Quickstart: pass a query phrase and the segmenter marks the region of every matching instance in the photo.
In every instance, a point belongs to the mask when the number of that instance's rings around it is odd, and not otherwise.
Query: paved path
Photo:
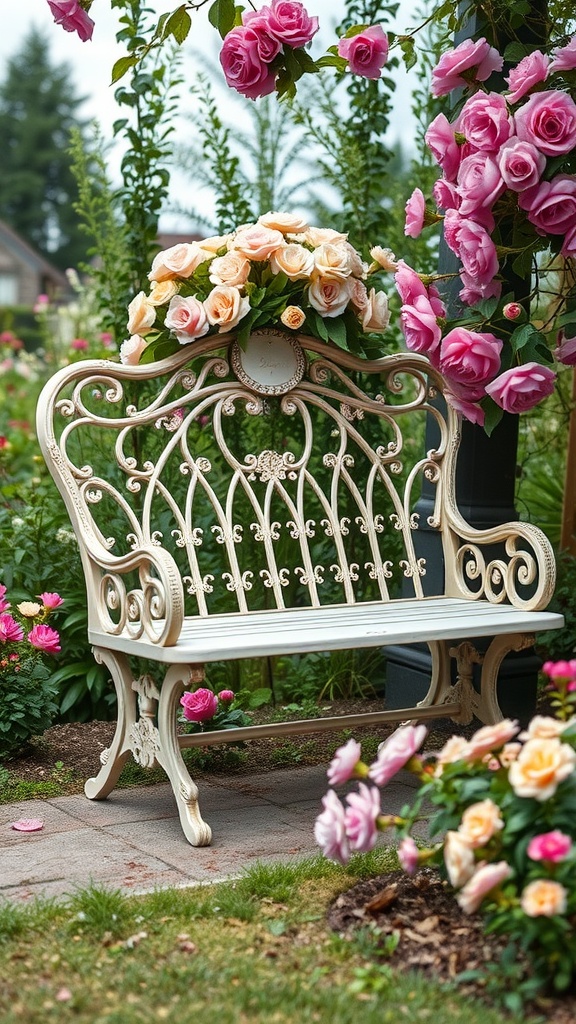
[[[60,897],[92,882],[138,893],[160,887],[206,883],[237,875],[255,861],[283,860],[318,853],[313,834],[314,821],[321,808],[321,798],[327,788],[325,766],[270,771],[260,774],[199,780],[201,812],[214,831],[211,847],[192,848],[183,837],[172,792],[168,784],[116,790],[104,801],[89,801],[83,794],[0,806],[0,897],[26,901],[39,895]],[[386,813],[396,813],[414,791],[415,777],[402,773],[386,790]],[[25,818],[43,819],[43,830],[31,833],[14,831],[10,822]]]

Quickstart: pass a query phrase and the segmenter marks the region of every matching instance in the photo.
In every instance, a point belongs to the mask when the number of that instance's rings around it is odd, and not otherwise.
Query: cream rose
[[[474,872],[475,866],[475,860],[472,848],[457,831],[447,831],[444,842],[444,861],[451,885],[455,888],[460,888],[470,879]]]
[[[383,248],[380,246],[373,246],[370,251],[370,256],[375,263],[387,272],[392,272],[396,271],[398,267],[395,254],[388,248]]]
[[[217,285],[226,285],[238,287],[244,284],[248,278],[251,268],[250,261],[238,251],[232,250],[224,255],[213,259],[210,268],[209,278],[211,282]]]
[[[180,343],[182,344],[203,336],[209,329],[210,324],[203,304],[194,296],[183,297],[175,296],[171,301],[166,314],[165,327],[175,333]]]
[[[119,352],[120,362],[126,365],[138,365],[141,354],[146,347],[146,343],[145,339],[137,335],[135,335],[123,341],[120,347]]]
[[[472,848],[484,847],[495,834],[503,828],[504,823],[500,815],[500,811],[497,805],[488,798],[472,805],[464,811],[458,831],[465,842]]]
[[[275,250],[284,244],[284,236],[280,231],[267,228],[258,224],[245,227],[239,230],[229,244],[229,248],[237,250],[249,259],[257,262],[267,260]]]
[[[38,615],[42,612],[42,606],[35,602],[25,601],[16,606],[21,615],[28,618],[32,618]]]
[[[241,296],[237,288],[224,285],[215,287],[204,302],[204,308],[210,325],[218,325],[220,333],[233,329],[249,311],[250,305],[248,297]]]
[[[503,767],[509,767],[516,759],[522,748],[522,744],[518,742],[511,742],[504,745],[498,756],[500,763]]]
[[[294,233],[304,233],[309,230],[309,226],[304,218],[299,217],[298,215],[280,212],[274,212],[270,211],[258,218],[258,223],[270,229],[279,231],[283,234]]]
[[[347,233],[341,233],[332,229],[328,229],[315,227],[311,227],[304,234],[304,240],[315,248],[325,243],[342,243],[346,241],[348,237]]]
[[[381,333],[386,331],[390,320],[390,316],[387,297],[384,292],[377,292],[373,287],[369,292],[366,305],[363,311],[362,320],[362,326],[364,331]]]
[[[341,281],[346,279],[352,274],[352,261],[349,247],[343,243],[336,244],[328,242],[322,244],[315,249],[313,254],[315,269],[323,278]]]
[[[476,731],[471,738],[468,745],[468,755],[470,759],[481,760],[487,753],[491,753],[516,736],[519,730],[518,721],[508,719],[504,719],[492,725],[485,726]]]
[[[520,738],[524,740],[539,738],[543,739],[548,738],[557,738],[567,727],[567,723],[551,717],[535,715],[529,723],[528,728],[520,734]]]
[[[308,292],[308,300],[311,306],[318,311],[321,315],[329,318],[338,316],[343,313],[349,303],[350,293],[347,281],[339,281],[321,277],[311,283]]]
[[[275,250],[270,259],[270,265],[272,272],[276,274],[282,272],[291,280],[310,279],[314,269],[314,257],[311,251],[296,243],[281,246]]]
[[[527,741],[516,759],[510,766],[508,777],[513,790],[518,796],[532,798],[542,802],[554,795],[559,784],[571,774],[576,764],[576,752],[567,744],[562,744],[558,738],[535,738]]]
[[[218,236],[212,236],[202,240],[198,243],[201,249],[205,250],[209,253],[216,253],[221,249],[227,247],[230,241],[234,236],[230,233]]]
[[[350,301],[358,312],[362,312],[366,309],[368,302],[368,293],[364,282],[352,276],[348,281],[350,293]]]
[[[162,281],[172,279],[176,277],[188,279],[200,264],[210,258],[210,253],[204,249],[196,242],[190,243],[180,243],[158,253],[153,260],[151,270],[148,275],[149,281]]]
[[[546,879],[537,879],[526,886],[522,893],[520,902],[522,909],[526,915],[532,917],[545,916],[549,917],[566,912],[567,892],[562,885],[554,881]]]
[[[158,281],[154,282],[147,300],[154,306],[166,304],[178,291],[178,286],[176,282],[172,280],[167,280],[163,281]]]
[[[144,335],[151,329],[156,319],[156,310],[142,290],[133,298],[128,307],[128,318],[127,329],[131,335],[137,334]]]
[[[282,313],[280,318],[282,323],[287,327],[293,330],[298,330],[302,325],[306,319],[303,311],[300,307],[292,305],[288,305]]]

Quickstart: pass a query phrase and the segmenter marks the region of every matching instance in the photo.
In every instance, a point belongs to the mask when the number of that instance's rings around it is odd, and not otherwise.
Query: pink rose
[[[505,184],[503,180],[495,157],[487,153],[479,151],[464,158],[460,165],[457,178],[457,189],[462,201],[458,210],[463,217],[471,217],[475,219],[478,208],[491,208],[505,189]]]
[[[505,79],[509,86],[509,92],[506,97],[509,104],[514,104],[526,94],[534,86],[544,81],[547,77],[550,59],[540,51],[536,50],[522,58],[518,64],[510,70],[509,76]]]
[[[376,761],[370,766],[369,777],[379,786],[385,786],[399,770],[403,768],[421,746],[427,734],[427,728],[423,725],[416,726],[406,725],[399,728],[380,746]]]
[[[550,73],[565,70],[571,70],[576,68],[576,34],[566,46],[553,50],[552,55],[552,61],[549,69]]]
[[[415,873],[418,866],[419,860],[418,849],[415,842],[412,837],[404,837],[399,844],[397,852],[401,867],[407,874],[411,875]]]
[[[495,245],[487,231],[480,225],[470,220],[463,220],[457,232],[458,255],[465,273],[474,278],[479,288],[491,282],[500,269]]]
[[[444,392],[446,401],[453,409],[470,422],[482,426],[484,425],[485,415],[483,408],[478,404],[459,395],[454,394],[448,390]]]
[[[565,365],[576,366],[576,337],[567,339],[563,331],[559,331],[557,338],[557,346],[552,353],[557,360]]]
[[[576,256],[576,224],[567,231],[561,249],[561,255],[565,257],[572,257]]]
[[[471,331],[463,327],[456,327],[443,338],[440,357],[440,371],[449,378],[465,385],[473,385],[482,384],[495,376],[500,367],[500,356],[503,342],[490,333],[480,333]]]
[[[206,688],[199,688],[193,692],[185,691],[180,699],[180,703],[183,707],[183,715],[186,720],[199,723],[212,719],[216,713],[218,705],[218,699],[212,691]]]
[[[403,304],[413,305],[416,296],[427,296],[427,291],[426,287],[416,271],[415,271],[401,259],[397,262],[397,269],[395,275],[395,285]]]
[[[455,181],[461,161],[461,148],[456,140],[454,127],[442,112],[430,124],[425,134],[425,141],[434,158],[443,171],[445,178],[449,181]]]
[[[381,813],[380,794],[378,788],[374,786],[370,787],[360,781],[358,792],[348,794],[346,798],[347,807],[345,813],[345,821],[346,833],[352,849],[359,852],[368,852],[375,846],[377,835],[377,819]]]
[[[338,45],[338,54],[349,62],[350,72],[369,79],[376,79],[381,77],[381,69],[386,62],[388,54],[388,38],[381,26],[377,25],[370,27],[351,37],[340,39]]]
[[[462,270],[460,276],[463,286],[459,293],[459,297],[464,305],[474,306],[483,299],[493,297],[499,298],[502,290],[502,282],[495,278],[484,283],[480,283],[473,277]]]
[[[31,629],[28,635],[28,640],[31,645],[37,649],[47,653],[56,653],[61,650],[60,643],[60,638],[58,632],[45,624],[38,624]]]
[[[304,47],[309,43],[318,29],[318,18],[309,16],[302,3],[297,0],[273,0],[270,9],[263,8],[261,14],[266,11],[270,32],[282,43],[294,48]]]
[[[77,0],[47,0],[51,12],[54,18],[55,23],[61,25],[64,30],[68,32],[76,32],[82,41],[86,41],[91,40],[95,23],[89,16],[87,12],[82,8]]]
[[[7,642],[20,642],[24,636],[24,631],[21,625],[8,613],[0,613],[0,644]]]
[[[519,205],[528,212],[528,218],[536,227],[541,234],[563,234],[573,228],[576,220],[576,176],[565,174],[559,174],[550,181],[542,181],[540,185],[519,197]]]
[[[437,317],[427,296],[423,295],[415,297],[413,304],[405,304],[401,307],[400,316],[400,325],[408,348],[412,351],[423,353],[430,357],[434,354],[441,341],[441,329],[437,321]]]
[[[171,300],[165,318],[165,327],[176,334],[181,345],[206,334],[210,326],[203,304],[194,296],[183,297],[175,295]]]
[[[361,746],[357,741],[351,738],[341,747],[337,750],[329,766],[327,773],[328,781],[331,786],[342,784],[350,779],[353,775],[356,767],[361,757]]]
[[[465,913],[470,914],[478,910],[485,896],[487,895],[512,875],[512,869],[504,860],[496,863],[486,864],[481,864],[469,880],[460,891],[457,896],[457,902]]]
[[[54,592],[44,592],[38,596],[46,609],[53,610],[64,604],[64,599],[58,594]]]
[[[527,854],[532,860],[539,861],[543,860],[552,863],[558,863],[565,859],[571,851],[572,847],[572,841],[569,836],[556,829],[552,831],[535,836],[530,841],[527,848]]]
[[[549,90],[533,94],[514,116],[516,134],[520,139],[530,142],[547,155],[553,156],[568,153],[573,149],[576,132],[576,105],[570,96],[566,93],[555,90]]]
[[[272,93],[275,88],[275,76],[267,63],[263,61],[260,55],[260,41],[257,32],[243,26],[239,26],[232,29],[225,37],[220,55],[220,60],[226,81],[229,86],[248,98],[253,99]]]
[[[514,302],[509,303],[505,304],[502,311],[505,318],[513,321],[517,319],[521,316],[523,312],[523,308],[521,304]]]
[[[487,94],[479,92],[467,100],[462,110],[457,125],[457,130],[465,135],[467,142],[479,150],[496,151],[509,137],[511,133],[512,123],[508,113],[506,101],[502,95],[492,92]]]
[[[537,185],[546,166],[546,158],[536,147],[527,141],[523,141],[513,136],[502,146],[497,157],[498,166],[505,184],[513,191],[520,192]]]
[[[506,371],[485,387],[486,391],[498,405],[507,412],[518,414],[526,411],[532,408],[554,391],[556,375],[552,370],[535,362],[529,362],[520,366],[514,367]]]
[[[260,224],[256,224],[239,229],[229,244],[229,249],[238,251],[249,260],[259,262],[268,260],[275,251],[284,245],[284,237],[280,231],[268,228]]]
[[[460,199],[455,184],[443,178],[438,178],[433,186],[433,196],[438,208],[446,210],[453,209],[458,209],[460,203]]]
[[[428,287],[427,292],[428,298],[432,309],[436,316],[444,318],[446,315],[446,309],[436,286],[431,283]]]
[[[420,188],[415,188],[412,194],[406,203],[405,210],[406,214],[404,234],[413,238],[417,238],[423,229],[426,209],[425,204],[425,199],[423,193]]]
[[[468,743],[465,757],[469,760],[482,760],[485,755],[493,753],[515,737],[519,731],[519,724],[517,720],[504,719],[494,724],[482,727],[475,732]]]
[[[486,81],[494,71],[501,71],[503,64],[503,59],[497,51],[489,45],[484,37],[476,41],[467,38],[454,49],[444,54],[432,72],[432,96],[437,97],[445,95],[457,87],[466,87],[470,81]]]
[[[272,36],[267,13],[269,9],[265,7],[258,11],[244,11],[242,15],[242,23],[245,27],[249,27],[250,32],[254,34],[258,50],[258,55],[263,62],[269,64],[277,55],[281,49],[281,41],[273,35]]]
[[[229,689],[224,689],[218,693],[217,697],[219,702],[228,703],[232,703],[235,699],[235,695],[233,691]]]
[[[345,823],[345,808],[333,789],[329,791],[322,799],[324,810],[316,819],[314,830],[315,839],[326,857],[344,864],[350,859],[350,852]]]

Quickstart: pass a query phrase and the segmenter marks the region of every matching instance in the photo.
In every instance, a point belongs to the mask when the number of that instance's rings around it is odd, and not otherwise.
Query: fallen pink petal
[[[41,830],[44,826],[44,822],[39,819],[21,819],[12,823],[10,827],[14,830],[24,832],[33,832]]]

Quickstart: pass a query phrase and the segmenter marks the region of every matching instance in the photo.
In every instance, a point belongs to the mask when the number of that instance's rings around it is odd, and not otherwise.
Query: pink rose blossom
[[[263,61],[260,55],[260,41],[257,33],[248,27],[237,26],[226,35],[220,54],[220,60],[227,84],[249,99],[255,99],[273,92],[275,88],[275,76],[267,63]]]
[[[388,54],[388,38],[381,26],[377,25],[370,27],[351,37],[340,39],[338,45],[338,54],[349,62],[350,72],[369,79],[376,79],[381,77],[381,69],[386,62]]]
[[[459,211],[462,216],[477,219],[477,212],[479,208],[486,208],[490,209],[506,188],[495,157],[487,153],[478,151],[464,158],[460,165],[457,178],[457,189],[461,199]]]
[[[28,640],[31,645],[37,649],[47,653],[56,653],[61,650],[60,643],[60,638],[58,632],[47,625],[43,624],[38,624],[31,629],[28,635]]]
[[[556,374],[547,367],[535,362],[530,362],[507,370],[486,386],[486,391],[498,405],[507,412],[518,414],[526,411],[532,408],[554,391]]]
[[[22,627],[10,614],[2,613],[0,616],[0,643],[9,642],[18,642],[22,640],[24,636],[24,631]]]
[[[176,335],[181,344],[203,336],[208,332],[210,325],[203,304],[194,296],[184,297],[177,295],[170,300],[165,319],[165,327]]]
[[[47,0],[51,12],[54,18],[55,23],[60,25],[66,32],[76,32],[82,41],[86,41],[91,40],[95,23],[81,6],[78,0]]]
[[[501,71],[503,64],[503,58],[483,37],[478,40],[466,39],[454,49],[444,54],[432,72],[432,94],[435,98],[445,95],[458,87],[466,87],[469,81],[486,81],[494,71]]]
[[[355,768],[361,757],[361,745],[355,740],[351,738],[341,747],[336,752],[329,766],[327,773],[328,781],[331,786],[339,785],[347,781],[353,776]]]
[[[483,427],[485,420],[485,413],[482,407],[474,402],[466,399],[460,395],[456,395],[448,390],[444,393],[447,402],[453,409],[470,422]]]
[[[540,51],[536,50],[522,58],[518,64],[510,70],[510,74],[506,80],[510,90],[506,97],[508,103],[514,104],[530,91],[532,87],[544,81],[547,77],[550,59]]]
[[[400,316],[400,326],[405,338],[407,348],[413,351],[432,356],[439,347],[441,339],[441,329],[437,321],[437,317],[427,296],[416,296],[412,304],[405,304],[401,307]]]
[[[566,46],[555,49],[552,53],[552,61],[549,69],[549,73],[566,70],[572,70],[576,68],[576,34]]]
[[[533,187],[538,184],[546,165],[546,157],[533,145],[527,141],[523,141],[514,136],[504,143],[499,152],[497,159],[499,169],[506,186],[513,191],[520,192]]]
[[[573,150],[576,131],[576,104],[567,93],[556,90],[547,90],[532,95],[514,116],[516,134],[520,139],[530,142],[546,155],[553,156],[565,154]]]
[[[572,841],[569,836],[556,829],[552,831],[535,836],[530,841],[527,848],[527,854],[532,860],[539,861],[545,860],[551,863],[558,863],[564,860],[570,854],[572,847]]]
[[[427,734],[427,728],[423,725],[414,726],[408,725],[398,728],[379,748],[377,758],[371,766],[369,772],[369,777],[379,786],[385,786],[396,773],[403,768],[421,746]]]
[[[318,18],[309,16],[302,3],[297,0],[273,0],[270,9],[263,8],[261,14],[266,10],[268,23],[271,34],[277,38],[280,42],[294,48],[304,47],[309,43],[319,28]]]
[[[470,914],[478,910],[485,896],[487,895],[512,875],[512,869],[504,860],[496,863],[487,863],[481,864],[469,880],[460,891],[457,896],[457,902],[465,913]]]
[[[46,609],[54,610],[63,604],[64,600],[58,593],[52,592],[44,592],[37,597],[41,600]]]
[[[576,218],[576,176],[565,174],[559,174],[550,181],[544,181],[539,185],[519,197],[519,205],[528,212],[528,218],[536,227],[541,234],[563,234],[574,226]]]
[[[430,124],[425,134],[425,141],[434,158],[443,171],[445,178],[449,181],[455,181],[461,161],[461,148],[456,140],[454,127],[448,120],[445,114],[440,113]]]
[[[270,9],[265,7],[258,11],[244,11],[242,15],[242,24],[249,28],[250,32],[254,34],[260,59],[267,64],[271,62],[281,50],[281,41],[271,33],[269,22],[267,13]]]
[[[268,260],[277,250],[284,246],[284,237],[279,230],[271,229],[260,224],[253,224],[238,230],[229,245],[229,249],[238,251],[249,260],[260,262]]]
[[[446,317],[446,309],[444,303],[441,298],[438,290],[435,285],[431,284],[427,288],[427,293],[430,304],[433,311],[437,317]]]
[[[560,660],[556,662],[546,661],[542,667],[542,671],[552,679],[563,679],[561,680],[576,678],[576,658],[569,660]]]
[[[561,250],[561,255],[565,257],[572,257],[576,256],[576,223],[566,233]]]
[[[490,754],[499,749],[506,743],[513,739],[519,733],[519,724],[517,720],[504,719],[493,725],[483,726],[474,733],[468,743],[466,754],[467,760],[481,760],[486,754]]]
[[[380,792],[376,786],[370,787],[360,781],[357,793],[349,793],[346,798],[347,807],[345,813],[345,821],[346,833],[352,849],[358,852],[368,852],[375,846],[377,835],[377,819],[381,813]]]
[[[405,837],[400,842],[397,853],[402,868],[407,874],[412,875],[415,873],[419,862],[418,849],[415,842],[412,837]]]
[[[502,282],[494,279],[482,285],[475,279],[461,270],[460,277],[464,287],[459,291],[459,296],[463,304],[471,306],[477,305],[479,301],[486,298],[495,297],[499,298],[502,290]]]
[[[466,101],[457,123],[457,130],[465,135],[467,141],[476,149],[494,152],[510,137],[512,125],[505,98],[498,93],[487,93],[479,92]]]
[[[496,375],[500,367],[500,356],[503,342],[490,333],[483,333],[471,331],[463,327],[456,327],[443,338],[440,357],[440,371],[450,379],[465,385],[476,385],[483,384]]]
[[[457,235],[458,253],[464,272],[474,279],[479,288],[489,284],[499,271],[499,264],[495,245],[487,231],[480,225],[473,221],[464,219],[461,223]]]
[[[426,297],[427,293],[426,287],[416,271],[415,271],[401,259],[397,262],[397,269],[395,275],[395,284],[403,304],[412,305],[417,296],[422,296]]]
[[[183,693],[179,703],[183,706],[183,715],[186,720],[199,723],[212,719],[216,713],[218,705],[218,699],[212,691],[206,688],[199,688],[193,692],[187,691]]]
[[[406,214],[404,234],[413,238],[417,238],[420,234],[423,228],[426,209],[425,206],[425,199],[423,193],[420,188],[415,188],[412,194],[406,203],[405,210]]]
[[[235,699],[235,695],[233,691],[229,689],[224,689],[218,693],[217,697],[219,702],[228,703],[232,703]]]
[[[523,312],[523,308],[521,304],[514,302],[509,303],[505,304],[502,311],[505,318],[513,321],[517,319],[521,316]]]
[[[438,178],[433,186],[433,193],[434,199],[438,208],[446,210],[453,209],[458,209],[461,200],[454,183],[450,182],[443,178]]]
[[[556,359],[565,365],[576,366],[576,337],[567,339],[563,331],[559,331],[557,338],[557,346],[552,353]]]
[[[343,864],[347,863],[350,857],[350,849],[346,833],[345,818],[345,810],[341,801],[333,790],[329,790],[322,800],[324,810],[318,816],[315,823],[314,832],[316,841],[327,858],[338,861]]]

